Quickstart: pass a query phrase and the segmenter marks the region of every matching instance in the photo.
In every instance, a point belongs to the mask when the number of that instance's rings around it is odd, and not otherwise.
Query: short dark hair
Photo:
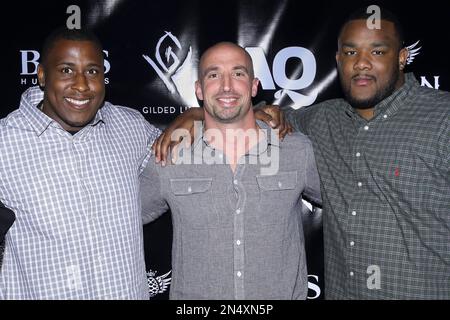
[[[56,42],[60,40],[86,41],[94,43],[99,49],[101,52],[103,49],[102,44],[96,35],[92,31],[85,29],[69,29],[66,27],[61,27],[56,29],[48,35],[44,41],[41,52],[41,63],[45,64],[45,62],[50,51]]]
[[[404,39],[404,30],[397,16],[387,9],[380,6],[381,20],[392,22],[394,26],[398,39],[399,49],[403,48],[405,44]],[[351,21],[358,20],[367,20],[373,13],[367,13],[367,7],[361,7],[349,15],[344,21],[341,25],[338,36],[339,38],[345,25]]]

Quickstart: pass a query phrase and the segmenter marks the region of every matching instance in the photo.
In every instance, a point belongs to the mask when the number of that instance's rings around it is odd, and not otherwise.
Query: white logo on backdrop
[[[406,47],[409,53],[408,56],[407,61],[407,65],[411,64],[414,60],[417,55],[420,54],[420,50],[422,47],[415,48],[419,44],[420,40],[418,40],[418,41],[411,45]]]
[[[438,90],[440,86],[439,79],[440,81],[440,76],[438,75],[434,75],[432,80],[431,80],[425,76],[420,76],[420,85],[425,87],[432,88]],[[418,40],[418,41],[411,45],[406,47],[409,53],[408,56],[407,61],[407,65],[412,64],[415,58],[415,57],[421,53],[420,51],[423,47],[418,47],[420,40]]]
[[[154,59],[151,58],[147,55],[143,55],[144,59],[148,62],[155,71],[159,77],[164,83],[168,90],[173,94],[177,94],[185,101],[191,104],[194,103],[197,105],[196,101],[194,84],[197,77],[192,61],[192,48],[190,45],[186,57],[183,59],[178,56],[177,52],[183,52],[183,48],[177,37],[166,31],[164,36],[160,38],[156,45]],[[164,51],[164,57],[160,56],[162,51]]]
[[[36,75],[37,75],[37,70],[39,63],[40,55],[39,51],[33,50],[20,50],[21,60],[21,71],[20,76],[25,76],[20,79],[22,85],[37,85],[38,83]],[[109,54],[108,50],[103,50],[104,56],[105,56],[104,61],[104,69],[105,77],[104,80],[105,84],[109,84],[109,78],[105,75],[111,70],[111,63],[105,58],[108,58]],[[30,76],[30,78],[27,77]]]
[[[171,278],[168,278],[169,274],[170,276],[171,271],[168,272],[160,276],[156,276],[157,272],[155,271],[149,270],[147,273],[147,279],[149,290],[150,297],[154,297],[158,294],[165,292],[168,288],[171,282]]]
[[[245,48],[252,58],[255,71],[255,75],[260,81],[263,90],[277,90],[274,94],[274,99],[278,102],[286,96],[290,98],[293,103],[292,107],[296,109],[305,106],[311,105],[317,99],[317,91],[313,90],[310,94],[302,94],[297,91],[308,88],[314,81],[316,74],[316,60],[312,52],[306,48],[293,46],[282,49],[275,56],[270,66],[262,48],[258,47],[247,47]],[[151,58],[147,55],[143,55],[144,59],[150,64],[169,91],[173,94],[179,94],[183,100],[191,102],[195,100],[195,88],[194,83],[197,78],[196,71],[196,67],[193,63],[192,58],[192,49],[190,45],[185,59],[181,59],[174,50],[183,52],[183,47],[179,40],[170,32],[166,31],[164,36],[160,38],[156,45],[154,58]],[[300,62],[297,68],[289,75],[286,74],[287,70],[286,63],[291,59],[296,59]],[[164,52],[163,57],[160,52]]]
[[[262,47],[246,47],[247,52],[251,55],[255,71],[255,75],[260,81],[261,85],[264,90],[277,90],[276,84],[280,89],[273,94],[277,105],[283,97],[287,96],[291,99],[293,103],[290,107],[296,109],[313,104],[317,97],[318,92],[314,90],[308,95],[296,91],[308,88],[314,81],[316,74],[316,60],[312,52],[306,48],[294,46],[287,47],[279,51],[275,56],[272,65],[272,73]],[[286,75],[287,69],[286,65],[289,59],[296,59],[302,62],[291,75]],[[297,74],[301,74],[300,78]]]

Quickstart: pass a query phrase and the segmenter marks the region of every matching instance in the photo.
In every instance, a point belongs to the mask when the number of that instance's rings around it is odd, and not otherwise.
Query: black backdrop
[[[236,42],[248,49],[254,59],[256,72],[262,83],[256,101],[264,100],[269,103],[288,104],[296,108],[306,107],[312,103],[341,96],[335,66],[336,37],[342,18],[358,7],[376,4],[384,6],[397,14],[405,27],[407,44],[414,54],[407,67],[407,71],[413,71],[423,85],[450,91],[450,64],[448,56],[450,5],[436,0],[418,3],[409,1],[306,1],[282,0],[202,1],[171,0],[141,1],[133,0],[73,1],[11,1],[3,11],[1,60],[3,64],[1,80],[3,97],[1,118],[17,108],[21,93],[28,87],[36,83],[36,63],[43,39],[51,30],[66,23],[71,14],[66,12],[69,5],[77,5],[81,11],[81,26],[90,26],[104,43],[106,76],[107,100],[139,110],[151,123],[162,128],[184,109],[197,103],[193,93],[193,82],[195,78],[195,66],[202,51],[213,43],[226,40]],[[144,227],[146,261],[153,299],[167,299],[170,279],[171,224],[170,215],[166,214],[157,221]],[[321,210],[305,205],[302,214],[306,239],[309,280],[309,299],[323,299],[323,251]]]

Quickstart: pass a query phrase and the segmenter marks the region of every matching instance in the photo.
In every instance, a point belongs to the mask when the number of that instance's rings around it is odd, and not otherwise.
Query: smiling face
[[[103,102],[105,94],[104,78],[103,55],[101,50],[94,42],[88,41],[80,41],[61,39],[55,42],[48,53],[45,60],[38,68],[38,75],[39,83],[44,89],[43,112],[56,121],[67,131],[78,131],[92,121]]]
[[[350,20],[343,28],[338,41],[338,51],[336,55],[336,59],[342,87],[347,99],[352,106],[358,109],[366,109],[373,108],[378,103],[390,95],[397,89],[403,85],[404,81],[403,69],[406,63],[408,52],[403,47],[400,51],[398,37],[393,23],[388,21],[381,20],[381,29],[370,29],[367,27],[366,20]]]
[[[229,43],[221,43],[212,47],[205,52],[200,60],[199,73],[199,79],[196,83],[196,93],[198,98],[204,101],[203,105],[206,112],[205,117],[211,117],[214,121],[222,123],[235,123],[245,118],[252,107],[252,103],[251,98],[256,95],[259,81],[253,76],[252,61],[244,49],[236,45]]]

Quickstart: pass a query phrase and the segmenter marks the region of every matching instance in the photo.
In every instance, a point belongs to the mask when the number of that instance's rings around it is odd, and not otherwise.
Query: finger
[[[293,131],[294,131],[292,126],[289,122],[285,122],[285,128],[280,134],[280,140],[282,141],[285,137],[285,136],[289,134],[290,135],[292,135]]]
[[[171,161],[172,164],[175,164],[177,162],[178,158],[178,150],[180,145],[181,147],[181,144],[176,142],[172,142],[170,145]]]
[[[160,151],[161,165],[164,166],[167,162],[167,158],[169,147],[172,141],[172,134],[173,130],[169,127],[168,127],[165,132],[165,134],[160,144],[160,148],[159,153]]]
[[[280,112],[280,117],[281,121],[280,121],[282,124],[280,130],[280,140],[282,141],[288,133],[290,129],[290,124],[286,119],[283,112]]]
[[[272,107],[272,105],[268,111],[268,112],[272,117],[274,125],[274,128],[282,130],[284,125],[283,122],[282,114],[278,108],[276,107]]]
[[[161,159],[160,148],[161,142],[163,138],[165,133],[163,132],[156,140],[152,146],[152,150],[154,155],[155,155],[155,162],[158,163],[159,163]]]
[[[168,157],[170,153],[171,158],[170,160],[172,164],[176,163],[176,162],[178,158],[178,151],[182,146],[182,142],[190,139],[189,133],[184,129],[182,130],[178,129],[174,129],[176,130],[173,130],[167,152]]]
[[[272,116],[267,113],[263,110],[260,109],[255,112],[255,118],[266,123],[267,124],[271,127],[273,128],[275,127],[275,123],[273,121]]]
[[[264,107],[263,110],[272,117],[273,126],[274,128],[278,128],[281,124],[282,126],[282,120],[280,117],[280,116],[282,113],[279,107],[275,105],[268,105]]]

